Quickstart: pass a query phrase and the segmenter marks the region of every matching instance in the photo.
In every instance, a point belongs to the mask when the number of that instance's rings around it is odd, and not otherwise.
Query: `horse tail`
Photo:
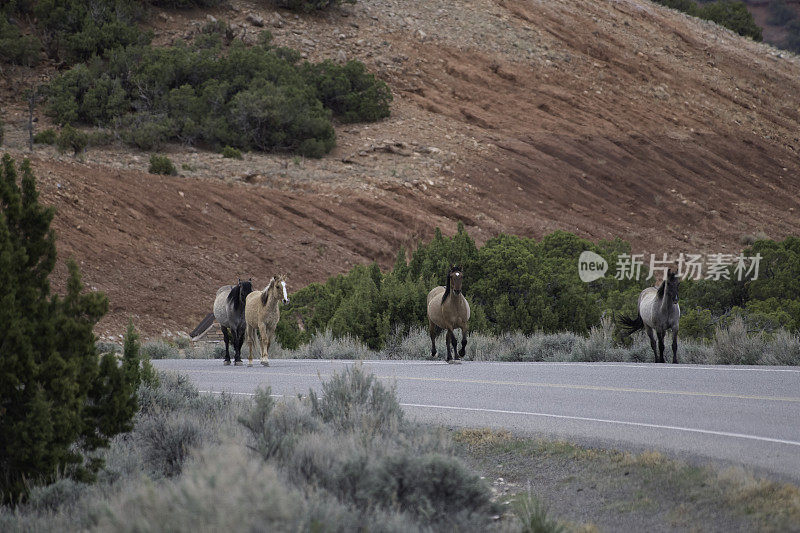
[[[629,336],[636,332],[644,327],[644,324],[640,314],[637,313],[636,319],[634,319],[629,316],[621,316],[620,321],[624,335]]]

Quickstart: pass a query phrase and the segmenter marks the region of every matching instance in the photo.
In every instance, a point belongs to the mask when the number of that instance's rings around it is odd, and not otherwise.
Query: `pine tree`
[[[102,463],[91,454],[117,433],[128,430],[137,406],[135,393],[140,379],[138,353],[132,353],[120,366],[113,355],[99,361],[95,348],[94,325],[108,310],[107,298],[101,293],[84,293],[77,265],[72,261],[68,262],[69,276],[65,296],[51,295],[48,278],[56,262],[55,234],[50,226],[55,210],[40,205],[30,162],[25,160],[19,168],[21,179],[17,184],[18,173],[14,161],[5,154],[0,171],[0,323],[3,329],[0,341],[0,500],[16,501],[25,496],[26,486],[53,479],[58,470],[89,481]]]

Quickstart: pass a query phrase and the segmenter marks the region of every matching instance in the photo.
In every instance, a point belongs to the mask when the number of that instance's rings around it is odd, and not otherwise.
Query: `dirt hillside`
[[[59,208],[56,221],[61,257],[72,255],[81,262],[86,283],[109,294],[112,311],[97,328],[101,334],[119,333],[128,316],[148,334],[191,329],[210,309],[216,287],[249,276],[260,286],[278,271],[286,272],[295,288],[370,261],[390,265],[400,245],[411,246],[439,226],[449,233],[461,219],[479,243],[502,231],[536,237],[560,228],[593,239],[623,237],[645,252],[719,252],[739,250],[748,235],[763,233],[775,239],[800,232],[800,64],[797,57],[643,0],[480,0],[450,1],[364,0],[319,15],[299,16],[254,2],[232,0],[227,7],[206,11],[162,11],[151,19],[161,45],[189,38],[210,16],[230,22],[243,40],[254,43],[258,32],[269,28],[278,44],[300,49],[308,59],[360,59],[391,85],[395,99],[391,118],[377,124],[337,126],[337,149],[319,161],[277,155],[247,154],[242,162],[178,145],[166,152],[182,170],[177,178],[147,174],[148,154],[119,146],[89,150],[80,162],[38,145],[32,155],[25,148],[25,110],[19,94],[36,79],[46,79],[54,70],[6,69],[0,82],[0,97],[7,126],[5,149],[17,157],[31,155],[45,200]],[[54,284],[58,287],[65,269],[61,266]],[[49,124],[40,114],[37,128]]]

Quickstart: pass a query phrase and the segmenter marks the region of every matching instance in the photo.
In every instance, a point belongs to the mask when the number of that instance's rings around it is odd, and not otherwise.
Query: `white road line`
[[[645,370],[677,370],[710,371],[766,372],[791,373],[800,373],[800,368],[763,368],[755,366],[743,367],[738,367],[727,365],[720,365],[710,366],[706,365],[639,363],[589,362],[558,362],[538,361],[516,362],[494,361],[480,361],[466,360],[464,364],[480,364],[501,366],[505,365],[514,366],[524,365],[547,366],[566,366],[635,368]],[[344,365],[358,363],[373,365],[404,366],[425,365],[433,365],[444,366],[444,360],[380,360],[358,359],[275,359],[279,361],[292,361],[300,363],[324,363]]]
[[[593,422],[659,429],[663,429],[737,438],[799,446],[800,442],[781,439],[729,432],[664,425],[594,418],[544,413],[463,407],[419,404],[401,403],[400,406],[447,410],[455,410],[501,414],[521,415]]]
[[[401,406],[406,407],[491,413],[541,417],[559,419],[583,421],[658,429],[662,429],[727,437],[790,445],[800,447],[800,442],[738,433],[665,425],[604,419],[545,413],[464,407],[406,403],[400,403]],[[241,395],[246,396],[254,396],[254,393],[217,391],[201,391],[201,393]],[[284,395],[272,394],[273,397],[282,397]]]
[[[255,396],[255,393],[225,391],[202,390],[197,391],[206,394],[215,394],[222,395],[227,394],[231,395],[248,396]],[[279,394],[270,394],[271,397],[281,398],[285,395]]]

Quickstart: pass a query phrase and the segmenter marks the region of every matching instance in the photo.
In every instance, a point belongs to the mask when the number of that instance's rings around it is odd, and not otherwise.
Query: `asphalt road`
[[[505,428],[516,433],[566,439],[583,444],[632,450],[657,450],[696,462],[705,460],[749,467],[756,471],[800,482],[800,369],[781,367],[746,367],[605,363],[512,363],[468,362],[458,365],[421,361],[363,361],[364,368],[389,384],[395,384],[399,399],[408,415],[420,421],[451,426]],[[271,360],[271,367],[225,367],[220,360],[154,360],[154,367],[188,374],[202,392],[251,395],[258,387],[270,385],[273,394],[287,396],[307,393],[310,388],[321,393],[321,382],[354,361],[302,360]]]

